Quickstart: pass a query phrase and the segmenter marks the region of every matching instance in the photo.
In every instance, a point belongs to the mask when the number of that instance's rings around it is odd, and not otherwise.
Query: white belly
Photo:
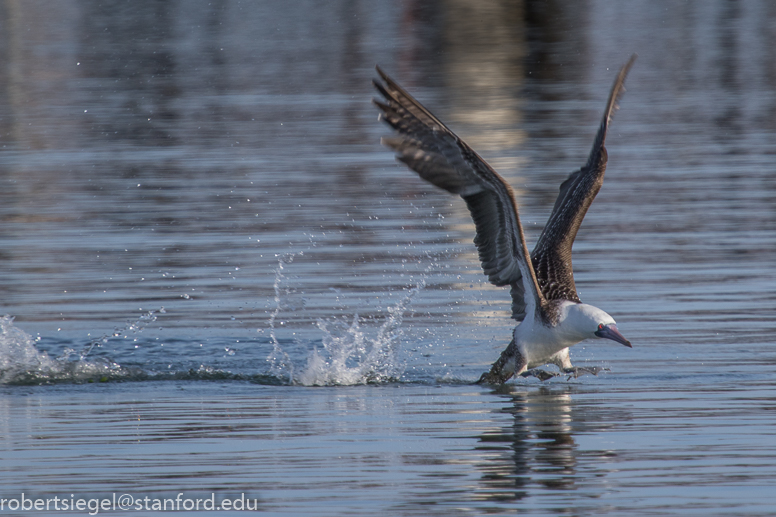
[[[533,368],[544,365],[549,363],[558,364],[558,366],[565,366],[560,363],[568,361],[568,347],[576,344],[580,340],[574,340],[564,339],[560,336],[548,332],[536,331],[529,336],[533,339],[520,341],[519,350],[527,362],[527,368]]]
[[[515,328],[514,335],[515,341],[521,354],[526,359],[528,369],[551,363],[556,364],[560,367],[570,366],[567,348],[583,340],[587,337],[572,325],[572,321],[565,318],[566,311],[562,311],[561,321],[554,327],[548,327],[532,318],[525,318],[523,322]],[[570,306],[574,302],[568,302]]]

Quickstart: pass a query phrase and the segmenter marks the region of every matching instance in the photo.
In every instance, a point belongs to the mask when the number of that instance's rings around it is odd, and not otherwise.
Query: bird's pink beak
[[[612,325],[607,325],[594,333],[597,337],[609,339],[617,342],[625,346],[632,348],[631,343],[622,335],[614,324],[610,324]]]

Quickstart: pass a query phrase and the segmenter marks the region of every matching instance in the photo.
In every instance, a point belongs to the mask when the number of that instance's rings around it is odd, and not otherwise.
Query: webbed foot
[[[545,381],[555,377],[561,375],[560,373],[550,372],[538,368],[534,368],[521,373],[520,375],[523,377],[527,377],[531,376],[535,377],[541,381]]]
[[[609,368],[601,367],[572,367],[570,368],[564,368],[563,371],[565,374],[569,374],[568,381],[572,378],[577,378],[582,375],[587,374],[591,374],[597,376],[599,372],[604,371],[609,371]]]
[[[489,372],[483,373],[480,378],[475,384],[493,384],[491,385],[503,384],[509,380],[512,375],[510,374],[506,374],[499,369],[492,368]]]

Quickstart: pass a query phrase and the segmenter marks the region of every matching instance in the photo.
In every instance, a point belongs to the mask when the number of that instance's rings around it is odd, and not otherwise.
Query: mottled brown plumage
[[[636,58],[635,54],[621,69],[612,87],[603,117],[586,164],[581,168],[573,173],[561,184],[559,193],[548,221],[531,255],[532,261],[540,288],[546,300],[569,300],[579,302],[574,280],[572,266],[572,246],[585,214],[602,187],[608,158],[605,143],[608,128],[619,97],[624,90],[624,81]],[[522,293],[512,291],[513,300],[522,300]]]
[[[601,309],[580,302],[573,278],[571,250],[576,234],[587,211],[602,185],[607,161],[607,153],[604,145],[609,123],[626,76],[634,60],[634,55],[620,71],[612,88],[604,115],[587,163],[563,182],[551,215],[533,252],[529,255],[514,196],[510,186],[484,160],[437,118],[377,67],[381,80],[373,83],[384,99],[374,101],[381,112],[380,118],[398,132],[394,137],[383,139],[383,143],[397,152],[396,157],[429,182],[463,198],[472,216],[476,231],[474,240],[484,272],[492,283],[499,286],[511,285],[513,317],[520,322],[512,332],[512,340],[488,372],[483,374],[478,382],[503,383],[515,375],[532,375],[544,380],[555,375],[534,367],[554,363],[564,372],[576,376],[585,373],[597,373],[598,368],[576,368],[570,362],[568,347],[588,338],[606,338],[630,347],[630,343],[618,330],[613,318]]]
[[[548,322],[553,319],[550,313],[557,300],[579,301],[573,277],[571,252],[574,239],[586,213],[602,185],[607,162],[606,133],[626,76],[635,59],[635,54],[620,71],[613,85],[602,121],[587,162],[584,166],[570,175],[562,184],[550,218],[529,258],[513,192],[505,180],[463,141],[378,67],[378,72],[382,80],[373,82],[385,101],[373,101],[381,112],[381,119],[397,131],[397,136],[382,139],[383,143],[396,151],[398,159],[427,181],[463,198],[474,220],[476,231],[474,240],[484,272],[495,286],[511,285],[513,319],[523,320],[528,305],[534,305]],[[524,283],[523,275],[527,273],[530,281]],[[530,294],[526,298],[526,284]]]

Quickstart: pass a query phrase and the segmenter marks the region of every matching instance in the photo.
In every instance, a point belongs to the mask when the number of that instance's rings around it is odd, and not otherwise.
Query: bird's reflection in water
[[[555,490],[575,490],[576,452],[577,447],[573,435],[572,407],[573,403],[570,389],[556,390],[541,387],[540,390],[503,392],[512,403],[502,410],[513,415],[513,425],[481,435],[478,450],[488,461],[479,465],[483,472],[479,499],[504,501],[524,499],[528,494],[530,487]]]

